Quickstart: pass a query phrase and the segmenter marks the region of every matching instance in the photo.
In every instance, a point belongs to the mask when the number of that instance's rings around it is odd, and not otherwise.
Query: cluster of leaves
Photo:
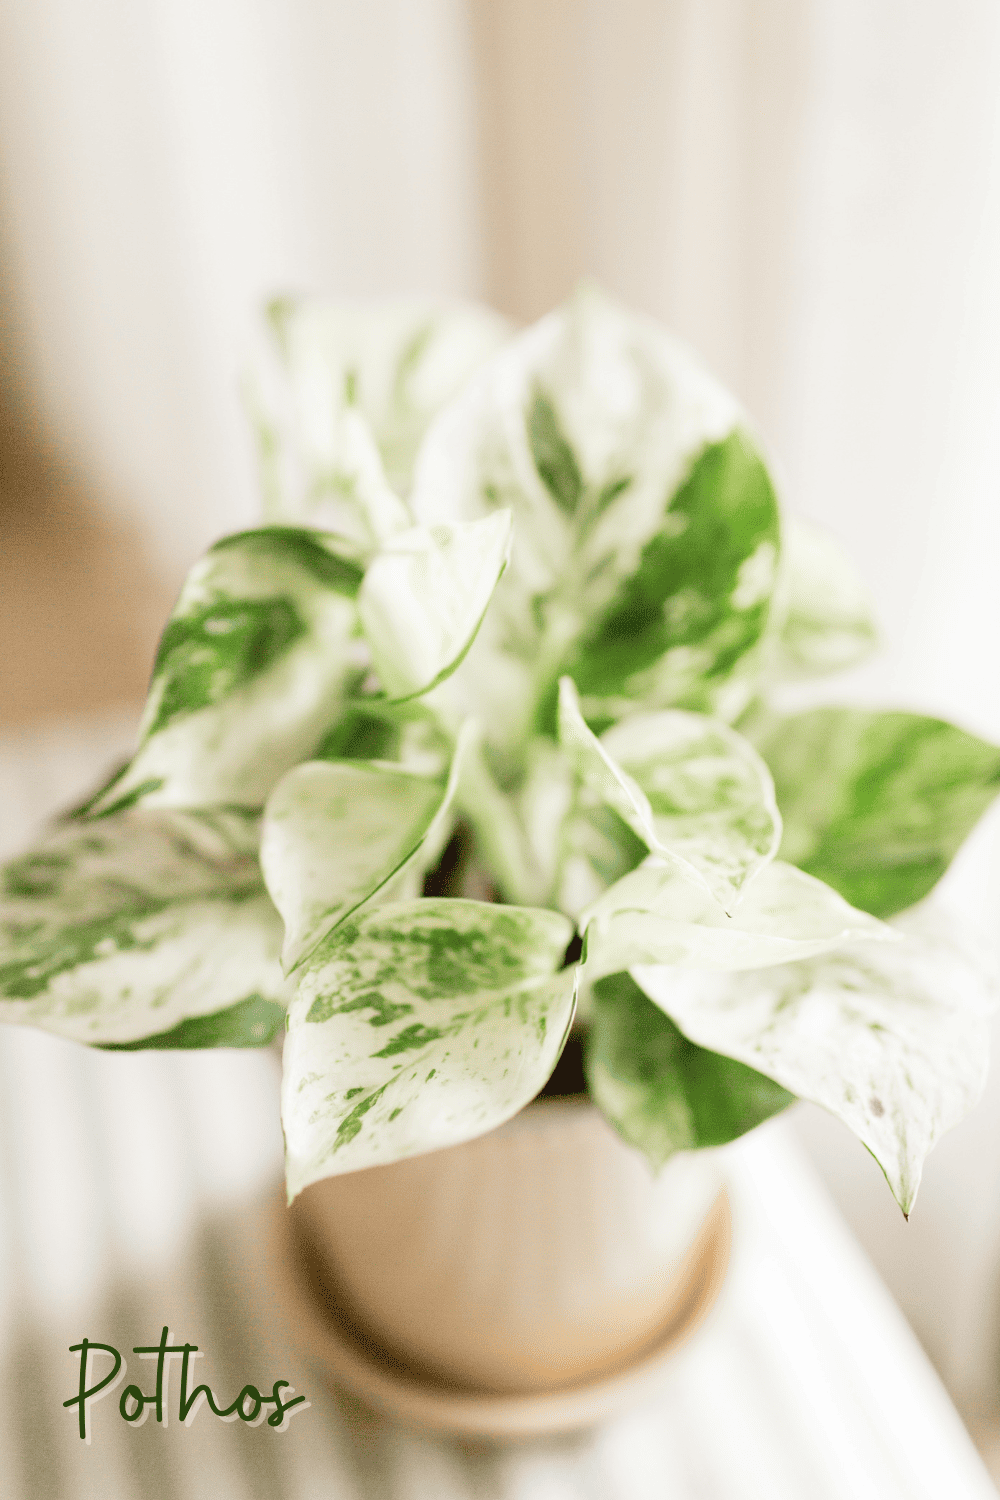
[[[366,310],[287,302],[272,308],[277,368],[251,385],[269,524],[219,541],[191,572],[161,641],[136,753],[112,781],[1,874],[0,1017],[106,1047],[260,1046],[286,1024],[282,1110],[291,1196],[319,1178],[458,1142],[495,1127],[532,1099],[553,1071],[580,1003],[591,1096],[623,1136],[659,1165],[677,1150],[726,1142],[803,1096],[838,1114],[874,1153],[907,1213],[930,1145],[975,1102],[984,1080],[990,980],[923,902],[1000,784],[1000,751],[955,727],[920,715],[826,708],[779,718],[773,692],[783,680],[849,666],[875,639],[864,591],[834,543],[783,515],[753,431],[734,400],[658,326],[588,291],[517,337],[487,310],[404,303]],[[444,849],[459,857],[446,890],[439,875]]]

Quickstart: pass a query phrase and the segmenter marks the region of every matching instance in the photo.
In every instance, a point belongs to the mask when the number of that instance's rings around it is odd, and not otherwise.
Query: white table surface
[[[0,1489],[3,1500],[244,1500],[692,1500],[973,1500],[998,1494],[914,1336],[779,1120],[726,1151],[734,1223],[733,1258],[724,1291],[708,1322],[677,1356],[655,1401],[584,1435],[527,1445],[470,1447],[402,1432],[326,1391],[317,1372],[290,1350],[262,1252],[262,1215],[281,1173],[277,1061],[272,1053],[99,1054],[33,1031],[3,1028],[0,1037]],[[117,1346],[130,1362],[129,1380],[150,1374],[130,1353],[134,1344],[155,1344],[165,1322],[175,1338],[206,1351],[197,1371],[228,1402],[247,1381],[264,1388],[284,1377],[312,1403],[281,1433],[220,1422],[203,1409],[189,1429],[176,1423],[176,1393],[168,1426],[128,1427],[117,1415],[117,1397],[93,1408],[91,1444],[79,1441],[75,1412],[61,1406],[76,1390],[78,1365],[68,1347],[85,1337]],[[106,715],[0,737],[0,855],[16,852],[44,816],[84,791],[129,739],[128,717]]]

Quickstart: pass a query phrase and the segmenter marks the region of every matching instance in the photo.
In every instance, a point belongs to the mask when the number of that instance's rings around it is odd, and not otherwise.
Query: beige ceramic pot
[[[291,1213],[292,1228],[339,1327],[320,1330],[320,1342],[336,1355],[332,1373],[378,1407],[393,1407],[425,1424],[482,1432],[511,1430],[502,1416],[515,1408],[530,1419],[525,1431],[576,1425],[582,1411],[598,1414],[593,1393],[622,1386],[623,1376],[656,1362],[704,1311],[718,1290],[728,1253],[728,1215],[713,1153],[679,1155],[658,1175],[613,1132],[585,1097],[539,1099],[502,1128],[461,1146],[317,1183],[301,1195]],[[416,1396],[450,1391],[453,1421],[439,1401],[421,1413],[413,1407]],[[462,1392],[470,1409],[494,1414],[485,1424],[458,1421]],[[546,1398],[563,1419],[545,1423],[538,1414]],[[566,1401],[573,1391],[591,1398]]]

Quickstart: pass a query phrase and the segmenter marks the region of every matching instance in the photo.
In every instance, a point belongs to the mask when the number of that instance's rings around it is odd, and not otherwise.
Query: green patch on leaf
[[[594,985],[594,1004],[586,1046],[585,1067],[590,1093],[610,1123],[658,1169],[677,1151],[721,1145],[744,1134],[794,1101],[795,1096],[750,1066],[692,1044],[664,1012],[650,1000],[626,972],[605,978]]]
[[[130,1042],[102,1044],[103,1050],[128,1051],[159,1049],[254,1048],[267,1045],[284,1025],[286,1014],[285,1006],[254,994],[231,1006],[208,1015],[186,1019],[168,1031]]]
[[[359,706],[349,706],[340,719],[323,738],[311,758],[317,760],[392,760],[397,757],[402,736],[400,724],[389,717]]]
[[[412,1012],[412,1005],[405,1003],[393,1003],[375,989],[339,1003],[334,995],[322,995],[314,1001],[305,1018],[306,1022],[319,1023],[327,1021],[334,1015],[369,1010],[373,1013],[368,1019],[371,1026],[376,1028],[387,1025]]]
[[[560,509],[570,517],[576,512],[583,490],[583,481],[575,455],[560,426],[558,416],[551,398],[541,386],[536,385],[527,414],[527,425],[531,454],[540,477]]]
[[[966,836],[1000,790],[1000,749],[942,720],[901,712],[881,713],[858,709],[822,708],[781,721],[761,748],[774,776],[777,799],[785,823],[781,856],[836,888],[851,904],[885,918],[921,900],[941,877]]]
[[[320,535],[305,528],[270,526],[228,535],[215,544],[212,550],[217,553],[236,547],[248,557],[269,561],[291,563],[313,578],[315,582],[346,597],[354,598],[359,591],[364,575],[364,566],[359,559],[343,551],[332,550],[320,540]],[[340,540],[339,547],[344,548],[346,544]]]
[[[2,872],[2,888],[5,895],[25,898],[42,897],[54,894],[58,888],[60,874],[69,868],[71,862],[68,856],[50,851],[38,851],[26,855],[9,863]]]
[[[276,597],[235,601],[223,599],[170,621],[163,634],[154,666],[154,677],[161,685],[156,713],[147,733],[156,734],[179,716],[215,705],[271,667],[304,633],[306,626],[291,599]]]
[[[582,638],[563,670],[573,677],[584,696],[610,697],[624,692],[629,679],[655,665],[669,650],[684,647],[704,654],[702,677],[709,681],[728,676],[760,637],[767,623],[779,542],[779,520],[776,496],[765,465],[744,432],[735,429],[725,440],[705,446],[678,492],[666,498],[662,528],[643,547],[637,569],[622,581],[608,607]]]
[[[374,1057],[382,1058],[417,1049],[423,1049],[431,1042],[438,1040],[444,1034],[438,1027],[428,1027],[420,1023],[414,1023],[402,1029],[382,1050],[373,1054]]]

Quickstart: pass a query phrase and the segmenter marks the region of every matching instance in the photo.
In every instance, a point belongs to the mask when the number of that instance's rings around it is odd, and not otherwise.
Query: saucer
[[[588,1427],[642,1401],[655,1390],[676,1350],[694,1333],[715,1302],[727,1273],[731,1244],[731,1212],[725,1190],[719,1194],[687,1256],[675,1274],[682,1288],[670,1317],[639,1354],[595,1378],[560,1388],[527,1394],[500,1393],[450,1382],[401,1362],[366,1334],[319,1276],[315,1263],[283,1202],[276,1203],[271,1220],[271,1264],[289,1332],[299,1352],[321,1371],[331,1385],[347,1392],[378,1413],[407,1428],[479,1439],[527,1439]]]

